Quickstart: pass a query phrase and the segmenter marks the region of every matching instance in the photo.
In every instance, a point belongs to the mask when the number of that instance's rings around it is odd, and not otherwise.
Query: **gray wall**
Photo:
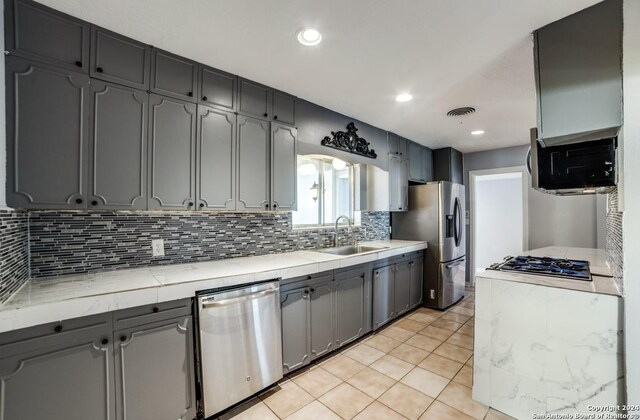
[[[534,249],[554,245],[593,248],[598,248],[598,234],[605,222],[603,215],[599,216],[596,196],[559,197],[547,194],[529,188],[528,212],[529,220],[529,249]],[[525,165],[528,146],[512,147],[465,154],[463,158],[464,172],[464,182],[467,187],[466,209],[470,209],[469,196],[469,171],[519,166]],[[466,253],[470,256],[471,241],[468,240]],[[470,238],[470,226],[466,225],[467,238]],[[468,279],[470,271],[469,258],[467,267]]]

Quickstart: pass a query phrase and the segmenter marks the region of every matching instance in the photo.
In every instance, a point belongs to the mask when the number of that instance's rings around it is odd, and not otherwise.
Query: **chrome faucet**
[[[335,232],[334,233],[334,247],[340,246],[339,245],[338,224],[339,220],[345,218],[348,224],[348,233],[349,235],[353,235],[353,233],[351,221],[346,215],[342,215],[337,217],[335,221],[334,228]]]

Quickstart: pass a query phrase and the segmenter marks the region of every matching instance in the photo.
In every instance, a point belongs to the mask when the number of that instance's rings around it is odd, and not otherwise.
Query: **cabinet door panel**
[[[149,88],[150,62],[150,47],[146,45],[114,33],[94,26],[91,32],[92,42],[90,75],[95,78],[146,90]]]
[[[342,279],[336,279],[336,346],[339,347],[357,339],[363,334],[365,319],[365,274],[361,273]]]
[[[149,98],[147,92],[93,80],[91,87],[93,98],[93,105],[90,148],[89,171],[89,208],[128,209],[146,209],[146,150],[148,122],[147,123]]]
[[[194,185],[195,171],[196,105],[177,100],[156,95],[151,95],[150,101],[151,113],[150,121],[149,168],[149,209],[189,209],[194,207],[195,189]]]
[[[282,92],[274,91],[273,94],[273,119],[281,123],[292,125],[295,125],[295,97]]]
[[[239,79],[239,111],[240,113],[260,118],[269,118],[270,106],[271,89],[267,87],[245,79]]]
[[[433,181],[434,177],[433,168],[433,153],[431,149],[424,147],[422,148],[423,172],[423,178],[425,182],[429,182]]]
[[[231,112],[222,111],[198,105],[198,151],[197,186],[198,204],[200,208],[228,210],[235,210],[235,179],[236,157],[235,153],[236,143],[236,115]]]
[[[401,315],[409,309],[410,305],[410,296],[411,274],[411,267],[408,262],[397,263],[395,268],[394,297],[394,307],[396,315]]]
[[[283,352],[283,372],[287,373],[301,367],[310,361],[309,348],[309,307],[308,302],[309,296],[307,288],[302,288],[293,290],[286,292],[281,292],[282,328]]]
[[[310,288],[310,325],[311,347],[311,358],[315,359],[324,355],[333,350],[334,332],[333,284],[333,280]]]
[[[12,53],[31,59],[43,61],[72,70],[87,73],[89,66],[89,24],[34,2],[13,0],[5,0],[6,47]]]
[[[296,210],[297,181],[297,156],[296,151],[297,129],[279,124],[271,123],[271,206],[272,210],[280,210],[287,211]]]
[[[236,110],[236,96],[237,76],[204,66],[201,66],[200,77],[201,81],[199,99],[200,103],[229,110]]]
[[[270,184],[269,175],[269,143],[270,130],[268,122],[238,115],[238,147],[237,196],[236,210],[269,210],[269,188]]]
[[[115,365],[116,379],[117,420],[192,420],[196,414],[195,399],[195,384],[193,350],[193,333],[191,315],[138,328],[116,332],[114,338],[116,345]]]
[[[409,145],[409,179],[413,181],[420,182],[424,182],[423,164],[422,160],[423,156],[422,151],[422,147],[415,143],[411,142]]]
[[[6,60],[7,114],[7,172],[8,176],[7,201],[10,206],[17,208],[84,208],[86,192],[86,170],[88,125],[89,81],[88,76],[30,62],[9,56]]]
[[[392,265],[374,270],[373,277],[373,328],[374,330],[385,324],[395,316],[394,307],[394,267]]]
[[[419,305],[422,301],[423,287],[423,280],[424,260],[423,256],[410,262],[411,273],[410,276],[410,307],[414,307]]]
[[[197,63],[189,60],[160,50],[154,49],[152,52],[152,66],[151,91],[157,93],[192,102],[196,100],[195,95],[197,92]]]
[[[43,345],[39,339],[33,340],[28,344],[31,350],[10,358],[0,359],[0,388],[3,394],[0,406],[0,417],[4,420],[43,419],[58,420],[77,420],[89,418],[99,420],[113,420],[115,407],[113,387],[113,347],[108,337],[110,333],[106,329],[103,336],[88,336],[68,335],[64,337],[64,341],[52,346]],[[107,337],[106,344],[101,342]]]
[[[389,211],[406,211],[408,206],[408,186],[407,161],[395,155],[390,155],[389,160]]]

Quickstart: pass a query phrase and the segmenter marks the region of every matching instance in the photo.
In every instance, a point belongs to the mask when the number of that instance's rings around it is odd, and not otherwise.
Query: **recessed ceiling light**
[[[322,39],[322,35],[317,29],[308,27],[302,27],[297,32],[297,38],[300,43],[307,46],[311,46],[316,45],[320,43]]]
[[[485,131],[481,130],[474,130],[476,131],[472,131],[471,134],[476,136],[481,135],[485,133]]]
[[[403,93],[396,96],[395,100],[398,102],[407,102],[413,99],[413,97],[411,94],[407,93]]]

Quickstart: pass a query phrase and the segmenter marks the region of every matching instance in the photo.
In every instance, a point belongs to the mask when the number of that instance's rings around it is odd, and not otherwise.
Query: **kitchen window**
[[[335,158],[323,156],[298,156],[297,165],[297,206],[298,210],[292,213],[293,226],[297,228],[333,226],[337,216],[346,215],[351,219],[353,224],[360,224],[360,212],[355,211],[354,188],[354,165]]]

